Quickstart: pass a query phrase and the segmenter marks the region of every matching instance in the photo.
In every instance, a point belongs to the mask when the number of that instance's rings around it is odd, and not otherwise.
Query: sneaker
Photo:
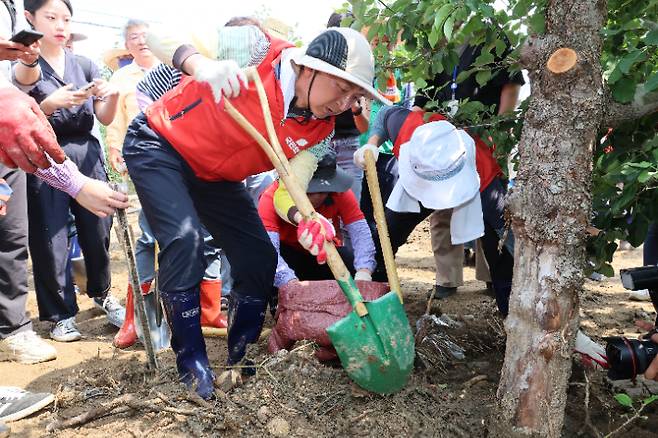
[[[18,333],[0,341],[0,360],[7,360],[14,361],[25,364],[34,364],[54,360],[57,355],[55,348],[46,342],[33,331],[29,330]]]
[[[454,295],[457,291],[457,287],[449,287],[438,285],[434,285],[434,299],[443,299],[447,298],[452,295]],[[432,291],[431,289],[428,293],[428,299],[431,297]]]
[[[81,339],[81,333],[79,332],[75,322],[75,318],[71,317],[60,321],[54,324],[50,332],[50,337],[54,340],[60,342],[71,342],[76,341]]]
[[[106,315],[108,322],[118,328],[121,328],[125,319],[125,309],[114,296],[108,294],[104,299],[100,298],[94,298],[93,301],[95,306],[103,311]]]
[[[651,298],[648,289],[642,289],[644,290],[640,290],[630,291],[628,295],[628,299],[632,301],[651,301]]]
[[[28,416],[42,409],[50,404],[54,401],[54,395],[49,393],[32,393],[21,389],[12,387],[0,387],[0,421],[7,422],[19,420]]]

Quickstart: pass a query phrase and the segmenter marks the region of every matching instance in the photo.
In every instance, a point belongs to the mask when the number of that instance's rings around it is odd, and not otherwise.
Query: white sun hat
[[[417,128],[409,141],[401,146],[398,165],[399,178],[387,202],[387,208],[397,212],[421,212],[421,206],[433,210],[453,209],[451,220],[451,239],[453,244],[468,242],[482,236],[484,231],[481,202],[479,194],[480,181],[475,162],[475,142],[465,131],[458,129],[445,120],[428,123]]]
[[[299,66],[303,66],[341,78],[362,88],[373,98],[377,99],[386,105],[392,104],[373,87],[374,77],[374,59],[370,45],[365,37],[359,32],[351,28],[335,27],[324,31],[312,40],[310,44],[292,57],[292,61]]]

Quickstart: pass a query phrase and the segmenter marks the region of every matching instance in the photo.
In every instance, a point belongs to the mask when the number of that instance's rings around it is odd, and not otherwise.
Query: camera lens
[[[606,347],[606,351],[609,367],[608,375],[612,380],[633,379],[639,374],[643,374],[656,355],[658,347],[653,341],[629,339],[622,337],[605,338],[608,343]]]

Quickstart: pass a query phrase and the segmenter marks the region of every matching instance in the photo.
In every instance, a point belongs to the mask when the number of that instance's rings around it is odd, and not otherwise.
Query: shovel
[[[117,209],[116,214],[118,228],[116,230],[117,235],[121,243],[128,262],[128,273],[130,283],[134,292],[133,295],[138,316],[138,321],[142,332],[145,336],[144,343],[148,359],[148,369],[153,370],[158,369],[158,364],[148,326],[145,307],[145,301],[141,291],[137,272],[134,248],[134,242],[125,209]],[[112,184],[114,190],[119,190],[118,184]]]
[[[324,242],[324,248],[327,253],[327,262],[339,285],[353,309],[347,316],[327,329],[328,334],[348,375],[360,386],[370,391],[382,394],[394,393],[404,387],[412,370],[414,359],[414,338],[405,312],[397,293],[390,292],[377,300],[365,303],[354,281],[332,242]],[[258,93],[270,143],[235,109],[228,99],[224,98],[225,109],[234,120],[257,141],[272,162],[301,214],[306,218],[312,218],[317,215],[305,192],[291,171],[288,161],[278,141],[274,128],[268,102],[263,85],[257,72],[253,67],[246,70],[247,77],[254,81]]]

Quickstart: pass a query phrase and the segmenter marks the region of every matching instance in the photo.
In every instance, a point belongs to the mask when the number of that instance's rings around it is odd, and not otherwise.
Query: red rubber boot
[[[228,326],[226,316],[221,313],[221,294],[222,284],[221,279],[211,280],[204,279],[200,284],[201,323],[201,326],[217,328],[227,328]]]
[[[137,340],[137,335],[135,327],[135,315],[134,300],[132,287],[129,283],[127,290],[126,307],[126,314],[124,322],[122,326],[115,336],[112,344],[117,348],[124,349],[134,345]],[[141,288],[143,294],[147,294],[150,290],[151,282],[142,283]]]

